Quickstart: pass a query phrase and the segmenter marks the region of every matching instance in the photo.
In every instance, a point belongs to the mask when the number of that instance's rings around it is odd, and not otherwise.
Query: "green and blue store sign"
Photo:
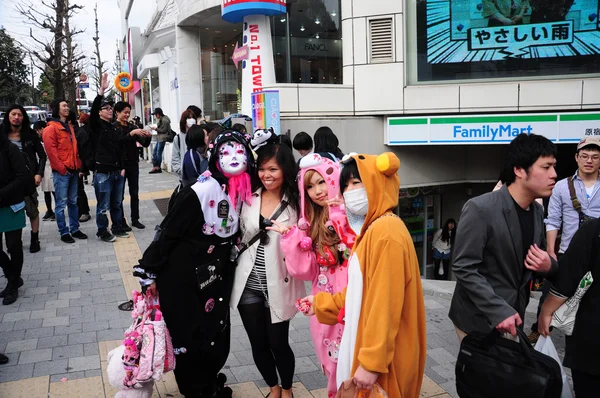
[[[586,136],[596,135],[600,137],[600,113],[566,113],[564,114],[522,114],[479,116],[449,117],[440,116],[432,117],[388,117],[386,125],[386,143],[393,146],[416,145],[450,145],[473,144],[507,144],[520,133],[543,135],[555,143],[576,143]]]

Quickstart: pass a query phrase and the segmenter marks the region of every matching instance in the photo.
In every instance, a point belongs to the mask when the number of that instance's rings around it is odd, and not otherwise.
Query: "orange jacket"
[[[66,175],[69,169],[73,171],[80,169],[82,165],[79,157],[76,138],[72,127],[56,119],[51,119],[47,126],[43,132],[43,140],[46,152],[52,169],[62,175]]]

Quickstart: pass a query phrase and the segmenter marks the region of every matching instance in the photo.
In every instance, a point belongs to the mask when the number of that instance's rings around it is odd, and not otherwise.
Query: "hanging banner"
[[[251,98],[253,131],[257,129],[267,129],[272,127],[277,135],[280,135],[281,130],[280,125],[280,111],[279,92],[275,90],[256,92],[251,94]]]

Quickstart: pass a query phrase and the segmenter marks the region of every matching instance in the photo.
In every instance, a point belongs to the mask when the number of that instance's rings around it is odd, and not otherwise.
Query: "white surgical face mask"
[[[188,128],[196,124],[196,119],[190,118],[189,118],[186,120],[186,124]]]
[[[368,211],[368,200],[365,187],[357,189],[351,190],[346,190],[343,194],[347,211],[353,214],[361,216],[366,216]]]
[[[242,144],[232,141],[228,141],[219,147],[219,152],[218,161],[221,169],[224,173],[233,176],[241,175],[247,168],[247,156],[245,148]]]

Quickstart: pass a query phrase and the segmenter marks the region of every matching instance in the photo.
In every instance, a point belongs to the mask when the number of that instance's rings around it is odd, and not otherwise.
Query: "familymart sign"
[[[487,144],[505,144],[521,133],[542,135],[556,143],[575,143],[585,136],[596,135],[600,136],[600,113],[568,113],[564,114],[525,114],[482,116],[454,117],[391,117],[387,119],[386,130],[386,141],[388,145],[418,145]]]

